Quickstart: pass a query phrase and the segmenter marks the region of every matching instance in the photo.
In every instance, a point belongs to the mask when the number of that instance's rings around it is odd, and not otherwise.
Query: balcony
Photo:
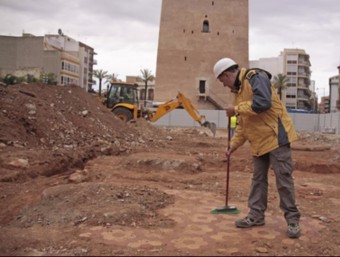
[[[298,64],[302,66],[305,66],[309,67],[310,65],[309,61],[301,60],[299,60]]]
[[[309,78],[310,74],[310,72],[301,71],[303,72],[299,71],[298,74],[299,77],[302,77]]]

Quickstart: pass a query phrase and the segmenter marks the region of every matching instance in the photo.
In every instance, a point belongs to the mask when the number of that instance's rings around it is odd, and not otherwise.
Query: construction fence
[[[297,131],[302,132],[319,132],[333,134],[340,134],[340,112],[335,113],[321,114],[289,113],[292,119],[294,124]],[[162,117],[157,121],[151,124],[158,126],[170,126],[187,127],[200,127],[199,123],[194,120],[188,113],[185,109],[176,109]],[[200,114],[205,116],[205,120],[210,122],[214,122],[218,129],[226,129],[228,126],[228,120],[225,111],[211,110],[199,110]]]

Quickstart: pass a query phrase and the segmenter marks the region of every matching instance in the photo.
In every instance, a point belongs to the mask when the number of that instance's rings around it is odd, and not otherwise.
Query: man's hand
[[[226,157],[230,157],[230,155],[237,149],[230,147],[229,149],[228,146],[225,150]]]
[[[226,114],[229,118],[230,117],[235,115],[235,107],[233,106],[229,106],[224,110],[226,110]]]

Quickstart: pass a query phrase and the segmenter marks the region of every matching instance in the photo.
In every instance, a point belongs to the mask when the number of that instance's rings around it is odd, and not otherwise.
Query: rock
[[[258,247],[254,250],[256,250],[256,252],[261,253],[268,253],[268,249],[264,247]]]
[[[9,162],[10,165],[16,167],[27,168],[29,165],[29,161],[26,159],[15,159],[17,160],[13,160]]]
[[[88,176],[89,174],[87,170],[86,169],[84,170],[78,170],[74,173],[69,176],[68,181],[72,183],[80,183],[88,180]]]

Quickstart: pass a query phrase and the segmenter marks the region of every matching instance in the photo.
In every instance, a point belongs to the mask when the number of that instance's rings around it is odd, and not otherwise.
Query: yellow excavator
[[[160,105],[153,110],[148,109],[139,104],[137,89],[138,85],[122,82],[111,82],[108,92],[106,92],[105,96],[101,101],[105,106],[111,110],[113,114],[114,114],[124,122],[135,121],[139,118],[143,118],[151,122],[155,122],[161,117],[177,108],[182,108],[186,110],[194,120],[202,126],[210,129],[214,136],[216,132],[216,124],[212,122],[206,121],[205,116],[200,114],[198,110],[193,106],[189,99],[179,92],[176,97]]]

